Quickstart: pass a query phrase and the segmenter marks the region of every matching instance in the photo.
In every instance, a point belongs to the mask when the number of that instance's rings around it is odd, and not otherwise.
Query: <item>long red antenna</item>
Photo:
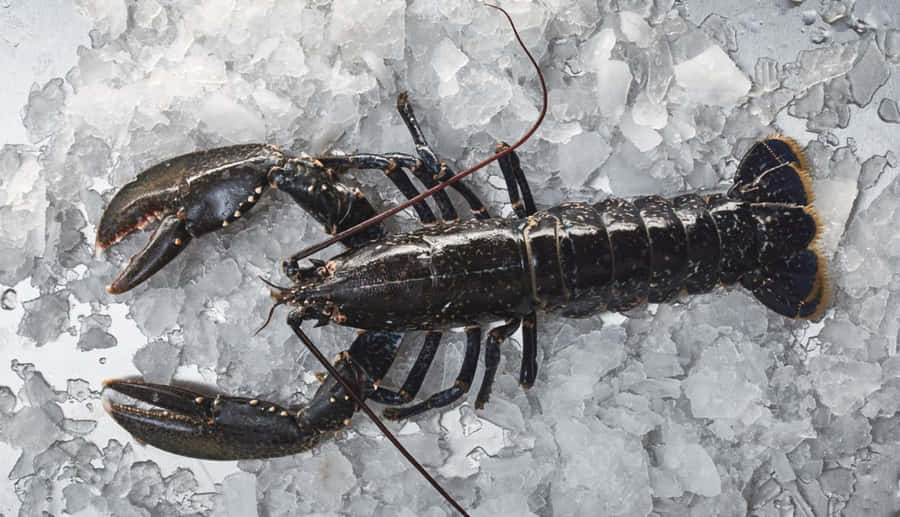
[[[345,238],[355,234],[394,215],[429,197],[515,150],[531,137],[541,124],[546,114],[548,103],[548,93],[544,78],[536,61],[523,42],[509,14],[501,7],[486,3],[483,5],[499,10],[507,19],[514,33],[516,39],[535,69],[542,89],[542,108],[538,118],[531,128],[518,140],[514,144],[503,151],[483,160],[470,168],[460,172],[443,182],[427,190],[403,203],[382,212],[313,246],[309,247],[294,255],[292,259],[298,261],[326,248]]]

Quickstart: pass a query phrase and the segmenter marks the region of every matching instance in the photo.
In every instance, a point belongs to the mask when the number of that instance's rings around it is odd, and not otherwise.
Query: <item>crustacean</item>
[[[499,345],[521,326],[523,333],[523,357],[519,380],[526,388],[534,382],[537,369],[537,311],[553,312],[569,317],[586,317],[602,311],[623,311],[641,304],[672,301],[683,293],[706,293],[721,284],[741,284],[771,310],[791,318],[815,319],[827,305],[828,289],[824,260],[814,245],[821,229],[812,205],[812,192],[803,153],[791,139],[775,135],[756,143],[745,155],[728,192],[704,195],[689,193],[669,199],[651,195],[628,200],[610,198],[595,204],[567,203],[538,212],[514,151],[500,146],[500,163],[516,219],[493,219],[472,189],[459,181],[452,185],[470,207],[474,219],[461,222],[445,191],[434,193],[441,220],[420,198],[406,171],[431,190],[454,176],[425,141],[405,93],[397,105],[417,147],[418,157],[402,153],[290,157],[272,144],[247,144],[192,153],[167,160],[139,174],[112,198],[97,228],[97,247],[105,248],[155,218],[161,222],[146,244],[108,288],[114,294],[130,290],[171,261],[195,238],[230,224],[246,215],[270,186],[285,192],[332,233],[337,233],[348,250],[327,261],[316,260],[304,267],[301,254],[283,261],[283,272],[294,284],[272,290],[276,303],[292,306],[287,322],[302,340],[303,321],[351,326],[362,330],[354,343],[333,362],[332,373],[305,408],[287,408],[264,400],[204,394],[187,389],[128,380],[110,380],[106,387],[154,407],[149,409],[126,403],[108,403],[109,414],[138,439],[174,453],[208,459],[266,458],[310,450],[332,431],[345,427],[365,398],[390,406],[384,413],[387,418],[402,419],[457,401],[471,388],[482,343],[482,324],[504,321],[486,333],[485,372],[476,400],[476,408],[487,403],[499,360]],[[341,233],[376,216],[376,211],[359,191],[337,181],[340,170],[380,168],[413,205],[424,228],[390,236],[379,223],[352,234]],[[465,326],[465,359],[453,385],[412,406],[442,338],[442,329]],[[403,331],[426,330],[424,345],[403,386],[395,391],[379,385],[392,363]]]

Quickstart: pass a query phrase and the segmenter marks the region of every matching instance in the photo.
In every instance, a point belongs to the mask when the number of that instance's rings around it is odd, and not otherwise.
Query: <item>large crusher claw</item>
[[[324,431],[310,426],[305,427],[298,421],[298,413],[263,400],[217,395],[210,396],[178,387],[127,380],[109,380],[105,384],[106,389],[150,405],[146,408],[124,403],[113,402],[108,398],[103,401],[108,413],[138,440],[176,454],[203,459],[220,460],[250,459],[282,456],[306,450],[316,445]],[[352,402],[341,401],[344,410],[345,418],[349,418],[354,409]]]
[[[271,170],[284,164],[288,158],[277,148],[266,144],[246,144],[191,153],[170,159],[140,173],[135,180],[127,184],[117,192],[102,215],[97,232],[96,245],[98,249],[104,249],[154,219],[162,220],[160,226],[155,230],[146,246],[131,258],[130,262],[107,289],[112,295],[125,292],[145,280],[176,257],[193,238],[225,226],[239,218],[253,206],[268,185],[268,176]]]
[[[179,455],[203,459],[220,460],[254,459],[285,456],[308,450],[346,426],[358,408],[337,379],[328,376],[306,407],[289,409],[265,400],[221,395],[209,395],[180,387],[148,383],[137,380],[113,379],[105,382],[104,406],[110,415],[139,441]],[[362,398],[369,396],[392,362],[402,335],[388,332],[369,332],[359,335],[348,352],[340,353],[334,363],[335,369]]]

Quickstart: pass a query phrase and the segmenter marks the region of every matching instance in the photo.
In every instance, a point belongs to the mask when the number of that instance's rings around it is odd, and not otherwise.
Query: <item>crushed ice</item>
[[[896,144],[900,94],[900,20],[891,1],[800,1],[739,13],[712,2],[571,2],[504,2],[544,69],[550,90],[550,111],[543,127],[520,152],[539,204],[725,187],[741,154],[755,138],[780,130],[807,148],[825,235],[821,245],[832,262],[833,308],[815,325],[773,316],[740,289],[583,321],[541,318],[538,383],[526,393],[516,383],[520,349],[506,345],[491,403],[482,412],[465,405],[404,424],[401,439],[465,506],[480,515],[664,515],[891,514],[900,510],[895,493],[900,466],[900,362],[897,357],[900,328],[900,184]],[[102,378],[136,375],[158,382],[177,380],[217,384],[219,391],[301,404],[315,391],[318,366],[278,320],[254,337],[271,304],[257,274],[279,281],[278,260],[324,237],[317,224],[283,197],[272,194],[242,223],[196,241],[172,264],[134,292],[114,299],[103,288],[148,235],[144,232],[94,257],[94,226],[114,189],[157,161],[199,148],[266,140],[294,153],[413,150],[393,107],[395,94],[408,89],[427,135],[443,158],[459,168],[489,154],[496,140],[513,141],[536,116],[537,82],[501,16],[476,2],[262,1],[78,1],[79,14],[61,8],[52,26],[92,27],[63,45],[71,59],[12,102],[28,142],[10,142],[0,150],[0,335],[10,366],[0,379],[0,514],[231,515],[351,514],[449,515],[449,510],[364,418],[312,453],[268,461],[210,463],[177,457],[136,443],[104,415],[99,399]],[[461,347],[451,337],[426,380],[423,394],[450,385],[461,360]],[[504,202],[499,173],[491,167],[472,183],[496,208]],[[377,174],[358,172],[353,177],[376,202],[399,200]],[[345,348],[354,332],[326,327],[309,333],[330,354]],[[411,339],[396,368],[409,368],[421,340]],[[13,23],[8,41],[27,46],[27,33]],[[2,10],[33,15],[23,3]]]

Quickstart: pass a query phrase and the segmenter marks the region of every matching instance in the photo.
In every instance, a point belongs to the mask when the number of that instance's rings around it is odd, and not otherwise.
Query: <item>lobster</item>
[[[289,258],[282,266],[293,285],[271,291],[276,303],[291,305],[288,324],[297,331],[306,320],[366,329],[335,362],[335,369],[362,397],[391,406],[403,406],[415,398],[440,343],[443,328],[465,326],[465,358],[454,385],[413,406],[386,408],[384,416],[397,420],[451,404],[470,390],[478,361],[483,322],[504,320],[487,334],[484,377],[475,402],[478,408],[487,403],[499,359],[499,345],[521,325],[524,337],[520,384],[529,387],[536,377],[537,310],[581,318],[603,311],[623,311],[641,304],[672,301],[682,293],[705,293],[720,285],[740,284],[771,310],[791,318],[816,319],[827,305],[828,285],[824,259],[814,245],[821,228],[812,205],[811,186],[803,153],[791,139],[775,135],[754,144],[739,164],[732,187],[726,192],[706,195],[686,194],[669,199],[651,195],[629,200],[610,198],[595,204],[567,203],[538,212],[514,152],[499,160],[518,219],[489,219],[485,207],[465,184],[454,185],[471,206],[475,218],[461,222],[445,194],[437,198],[443,225],[424,202],[414,205],[425,228],[389,236],[379,224],[343,240],[348,250],[328,261],[314,260],[309,267]],[[242,145],[197,152],[170,159],[141,173],[113,197],[98,226],[97,245],[103,249],[155,217],[162,221],[148,242],[108,288],[113,294],[130,290],[172,260],[193,238],[225,226],[247,213],[269,185],[286,192],[334,234],[374,215],[374,209],[361,193],[335,180],[338,168],[381,168],[409,199],[418,194],[403,170],[409,168],[427,186],[452,175],[424,139],[406,95],[399,96],[398,108],[414,139],[420,159],[400,153],[290,158],[271,144]],[[297,453],[314,447],[326,433],[347,426],[356,407],[345,387],[331,378],[322,385],[308,406],[297,412],[267,401],[218,395],[211,397],[180,388],[123,380],[107,381],[107,388],[160,408],[150,410],[127,404],[107,403],[111,416],[139,440],[176,454],[209,459],[263,458]],[[403,331],[426,330],[425,343],[403,387],[395,392],[378,385],[391,364]]]
[[[537,310],[571,317],[587,317],[602,311],[623,311],[642,304],[674,301],[683,293],[696,294],[739,282],[767,307],[789,318],[815,319],[827,307],[829,290],[824,258],[815,246],[820,231],[804,154],[792,140],[777,134],[756,143],[742,159],[731,188],[725,193],[681,195],[670,199],[650,195],[630,200],[611,198],[595,204],[567,203],[538,212],[515,152],[503,144],[496,149],[516,219],[492,219],[477,195],[461,181],[451,185],[468,203],[474,218],[460,223],[455,207],[439,187],[457,179],[426,142],[406,95],[401,93],[397,106],[416,146],[418,157],[403,153],[292,157],[269,144],[249,144],[196,152],[173,158],[142,172],[112,198],[97,228],[97,248],[104,249],[154,219],[161,221],[147,243],[107,288],[112,295],[129,291],[174,259],[192,239],[229,225],[247,214],[270,186],[285,192],[349,249],[330,260],[301,265],[302,253],[283,261],[283,273],[294,282],[289,288],[272,285],[275,305],[292,305],[287,321],[299,338],[309,344],[300,326],[309,319],[319,326],[331,323],[363,329],[348,349],[337,356],[328,376],[306,407],[288,408],[256,398],[207,395],[183,388],[121,379],[106,381],[106,388],[150,406],[104,400],[108,413],[138,440],[180,455],[219,460],[277,457],[307,451],[349,423],[366,398],[390,406],[383,415],[398,421],[456,402],[472,387],[485,322],[505,321],[487,333],[484,376],[474,404],[481,409],[487,403],[500,358],[500,344],[521,326],[524,346],[519,383],[529,388],[537,373]],[[361,192],[338,181],[339,172],[348,169],[381,169],[414,208],[424,228],[390,236],[381,224],[372,224],[358,232],[351,229],[377,216],[374,208]],[[455,384],[412,406],[440,344],[444,328],[465,326],[465,356]],[[379,385],[393,362],[404,331],[426,330],[424,344],[403,386],[395,391]],[[407,170],[435,195],[441,222],[410,181]]]

